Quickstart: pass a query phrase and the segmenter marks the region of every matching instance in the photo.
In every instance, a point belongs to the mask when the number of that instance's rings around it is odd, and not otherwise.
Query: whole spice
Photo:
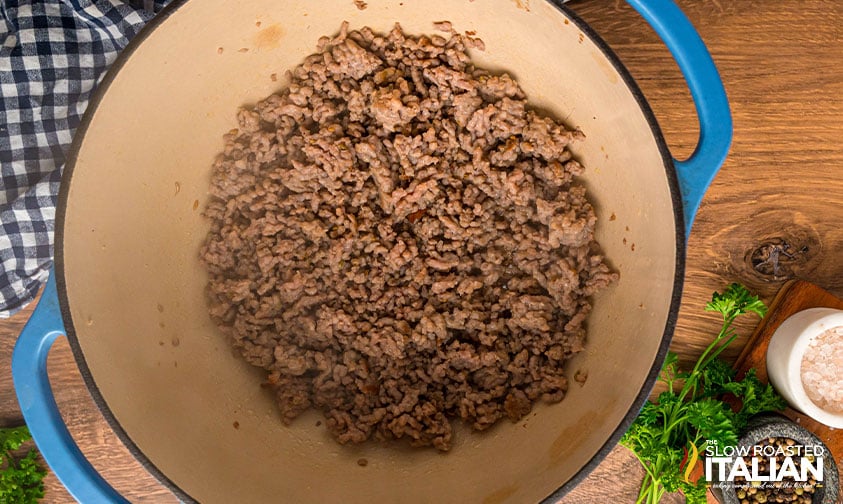
[[[811,477],[806,481],[798,481],[790,476],[785,476],[780,481],[770,482],[748,481],[742,476],[737,476],[734,481],[737,496],[741,504],[788,503],[811,504],[817,483],[815,478]],[[763,438],[757,445],[759,449],[752,452],[765,453],[765,447],[773,447],[769,453],[775,453],[774,457],[759,457],[758,463],[758,474],[769,474],[771,458],[775,461],[776,467],[781,468],[786,458],[790,458],[797,472],[801,471],[801,457],[796,455],[803,452],[793,439],[780,437]],[[744,457],[744,461],[748,466],[752,464],[752,457]],[[813,461],[813,456],[809,455],[809,460]]]
[[[677,354],[669,352],[658,380],[667,384],[667,390],[659,395],[657,403],[648,402],[621,440],[622,444],[633,451],[646,471],[637,503],[657,503],[666,492],[683,491],[688,504],[705,504],[707,482],[702,478],[692,481],[690,474],[706,441],[715,441],[721,446],[736,445],[739,433],[751,416],[761,412],[781,410],[787,405],[770,385],[761,384],[752,368],[742,380],[735,381],[735,371],[726,363],[717,357],[737,336],[731,325],[738,316],[751,312],[763,317],[767,307],[740,284],[731,284],[722,294],[716,292],[704,309],[720,313],[724,319],[721,329],[710,345],[706,348],[690,372],[679,370]],[[731,393],[740,400],[741,407],[736,411],[718,398],[725,393]],[[747,490],[757,494],[757,489],[751,487]]]

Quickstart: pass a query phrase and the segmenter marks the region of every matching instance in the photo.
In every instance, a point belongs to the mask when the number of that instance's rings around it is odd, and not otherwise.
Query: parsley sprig
[[[746,426],[748,419],[757,413],[785,409],[786,403],[771,386],[761,383],[753,369],[749,370],[743,379],[735,380],[736,372],[718,356],[738,336],[731,324],[740,316],[751,312],[763,317],[767,309],[763,302],[741,285],[734,283],[720,293],[716,292],[704,309],[722,314],[723,322],[719,333],[701,355],[690,372],[680,370],[677,354],[669,352],[658,379],[667,385],[667,390],[659,395],[657,402],[647,402],[638,416],[621,440],[621,444],[633,451],[645,470],[645,476],[636,504],[656,504],[666,492],[682,491],[688,504],[705,504],[707,483],[703,477],[693,482],[690,476],[690,468],[707,441],[715,442],[721,446],[737,444],[739,432]],[[736,411],[719,397],[727,393],[734,395],[741,405]]]
[[[16,456],[16,452],[32,437],[26,426],[11,428],[0,428],[0,503],[28,504],[37,502],[44,497],[44,490],[43,479],[47,472],[37,463],[37,451],[33,447],[22,457]]]

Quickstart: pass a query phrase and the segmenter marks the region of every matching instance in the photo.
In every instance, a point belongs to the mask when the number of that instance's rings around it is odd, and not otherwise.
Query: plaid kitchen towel
[[[58,189],[64,159],[92,92],[117,54],[167,0],[142,0],[127,2],[116,0],[5,0],[0,3],[0,145],[0,318],[8,317],[31,301],[47,277],[53,256],[53,236]]]

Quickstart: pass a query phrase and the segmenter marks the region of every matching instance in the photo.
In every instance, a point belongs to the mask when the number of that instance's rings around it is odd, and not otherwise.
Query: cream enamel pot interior
[[[723,87],[706,49],[685,17],[670,0],[630,0],[669,45],[691,88],[701,120],[701,143],[689,161],[673,161],[646,102],[617,58],[579,18],[556,2],[495,0],[369,0],[362,11],[350,0],[320,2],[296,0],[195,0],[174,2],[131,43],[102,83],[78,133],[63,177],[57,223],[55,268],[38,308],[18,341],[13,361],[15,385],[24,415],[46,460],[75,497],[85,503],[123,500],[90,466],[72,442],[56,410],[45,372],[47,351],[55,338],[66,333],[91,393],[116,432],[145,466],[184,501],[215,503],[314,502],[532,502],[558,498],[583,478],[612,448],[649,394],[672,333],[682,287],[686,233],[703,193],[725,157],[731,138],[731,120]],[[261,389],[262,373],[235,356],[208,316],[205,295],[206,276],[197,257],[209,225],[200,214],[206,201],[212,160],[223,147],[222,134],[235,127],[235,110],[283,87],[285,72],[315,50],[318,37],[336,32],[342,21],[387,32],[397,20],[408,33],[432,32],[434,21],[449,20],[458,31],[474,30],[487,47],[472,54],[480,66],[512,72],[533,104],[582,129],[588,138],[574,149],[587,170],[584,179],[599,215],[598,238],[621,280],[596,297],[588,325],[588,348],[567,367],[589,371],[585,386],[573,385],[562,403],[539,406],[518,424],[503,422],[481,435],[458,429],[453,449],[445,454],[393,444],[337,445],[317,423],[318,413],[305,414],[289,427],[282,426],[272,397]]]

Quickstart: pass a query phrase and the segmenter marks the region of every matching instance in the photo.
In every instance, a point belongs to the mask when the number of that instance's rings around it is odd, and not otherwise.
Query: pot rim
[[[555,503],[588,477],[591,473],[615,447],[634,420],[648,398],[660,372],[674,333],[683,290],[686,255],[686,231],[684,221],[684,209],[674,162],[656,118],[643,93],[628,70],[609,46],[589,25],[561,0],[546,0],[590,39],[619,74],[639,106],[651,130],[664,164],[674,216],[674,231],[676,238],[673,286],[665,326],[657,353],[641,389],[627,412],[605,442],[588,461],[567,481],[540,502],[547,504]],[[173,14],[190,0],[173,0],[151,20],[144,27],[119,54],[92,95],[85,113],[75,133],[62,173],[56,209],[54,251],[56,282],[60,310],[67,338],[81,375],[95,403],[110,427],[127,449],[144,468],[183,502],[198,502],[175,483],[146,456],[123,428],[109,407],[90,371],[76,333],[74,321],[69,306],[64,266],[64,229],[69,190],[82,141],[103,98],[122,67],[147,38]]]

